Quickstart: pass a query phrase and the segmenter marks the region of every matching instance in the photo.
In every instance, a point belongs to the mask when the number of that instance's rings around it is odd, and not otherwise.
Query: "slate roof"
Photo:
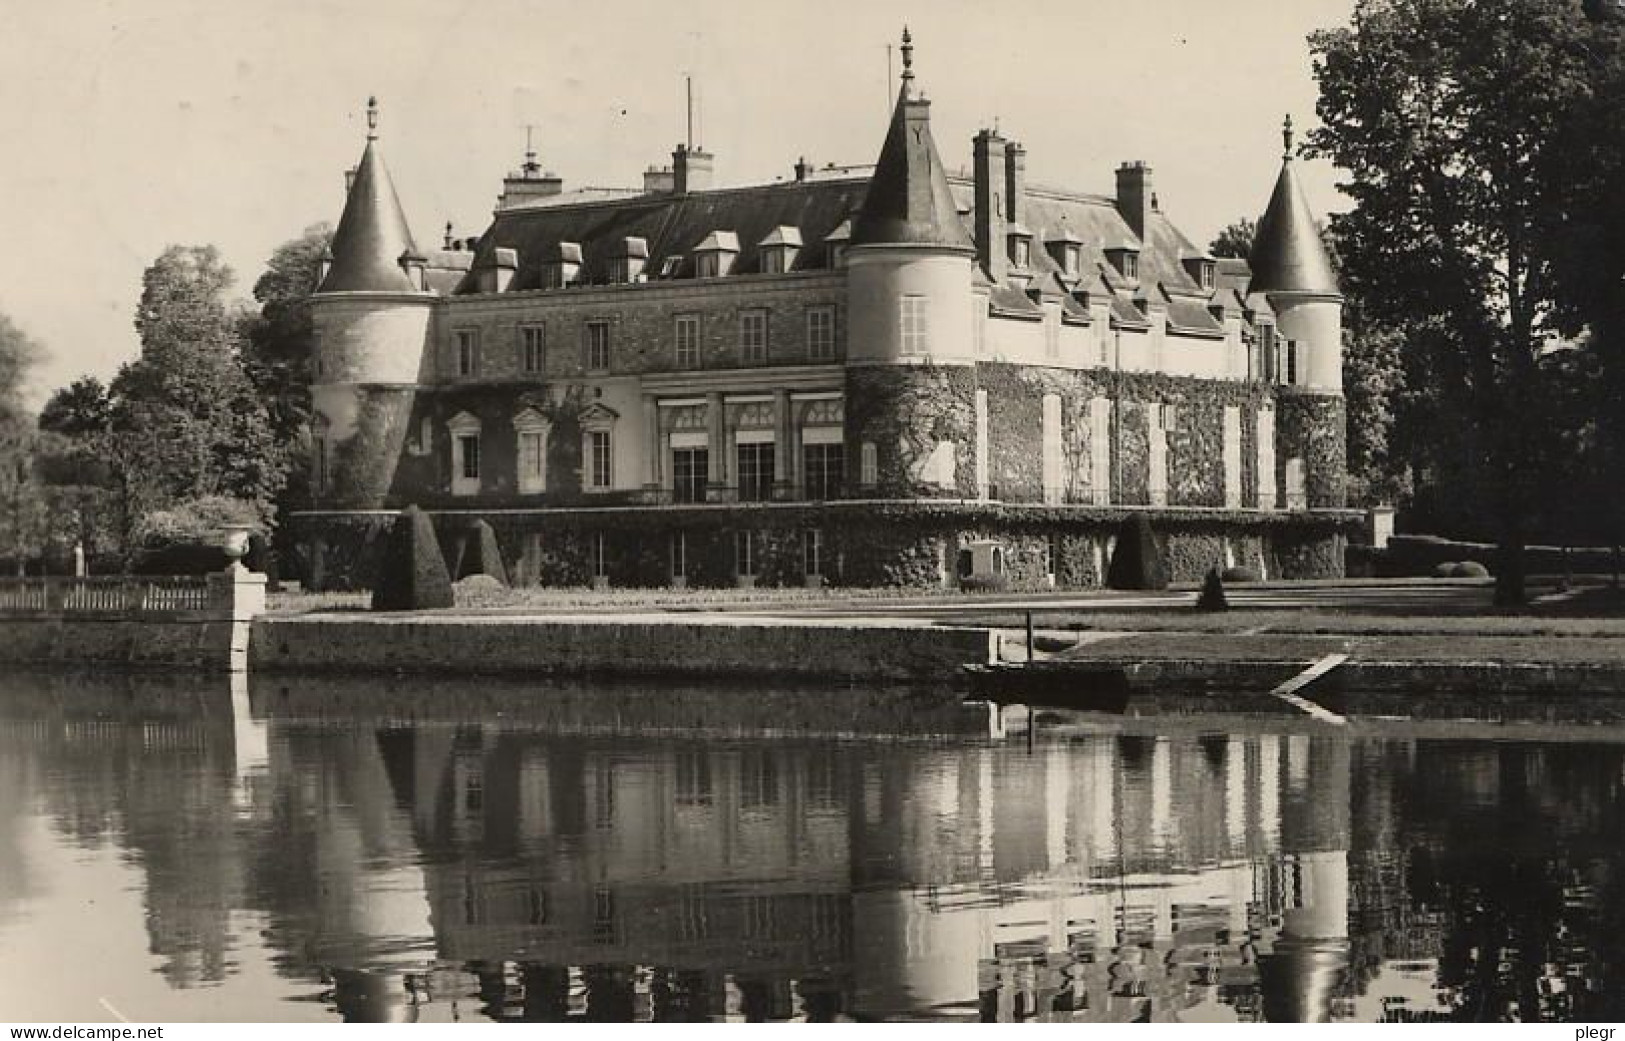
[[[761,271],[759,243],[782,224],[797,227],[808,243],[819,243],[861,205],[867,185],[866,176],[691,192],[685,195],[649,194],[634,198],[508,211],[497,214],[488,232],[480,238],[478,268],[499,248],[517,249],[520,266],[510,290],[537,289],[543,287],[542,264],[560,242],[579,243],[581,250],[580,284],[610,283],[615,259],[622,255],[626,238],[639,237],[647,243],[650,272],[660,272],[667,258],[679,259],[673,277],[692,277],[695,272],[693,250],[715,232],[728,231],[736,234],[740,252],[733,269],[737,275]],[[823,250],[802,250],[791,270],[826,267]],[[475,292],[473,281],[466,281],[459,292]]]
[[[1335,295],[1340,293],[1335,274],[1323,244],[1313,213],[1297,180],[1294,161],[1289,156],[1285,159],[1266,211],[1258,225],[1250,258],[1253,275],[1250,290],[1254,292],[1296,292]]]
[[[350,189],[342,215],[331,245],[333,259],[318,292],[351,292],[362,291],[413,292],[417,290],[399,263],[403,254],[417,253],[404,213],[374,137],[369,137]]]
[[[929,101],[911,96],[906,82],[894,108],[892,119],[863,206],[853,224],[852,244],[906,244],[975,250],[972,239],[962,220],[929,127]]]

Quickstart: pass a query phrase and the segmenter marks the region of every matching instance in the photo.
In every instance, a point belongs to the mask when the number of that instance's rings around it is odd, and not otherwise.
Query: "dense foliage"
[[[454,605],[454,596],[450,577],[430,517],[415,507],[409,507],[397,517],[388,537],[371,602],[373,611],[403,611],[450,607]]]

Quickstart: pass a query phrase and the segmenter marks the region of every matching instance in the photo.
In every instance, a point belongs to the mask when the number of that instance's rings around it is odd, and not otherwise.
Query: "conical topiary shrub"
[[[475,521],[458,536],[456,562],[453,573],[457,581],[475,575],[491,576],[503,585],[508,585],[507,575],[494,530],[486,521],[480,519]]]
[[[392,526],[379,566],[371,606],[374,611],[397,611],[452,607],[454,603],[451,581],[429,516],[414,506],[403,510]]]
[[[1230,606],[1226,596],[1222,576],[1218,567],[1213,567],[1207,572],[1202,590],[1196,603],[1198,611],[1218,612],[1228,610]]]
[[[1159,545],[1147,518],[1136,516],[1125,521],[1120,529],[1107,572],[1107,587],[1120,590],[1165,590],[1169,580]]]

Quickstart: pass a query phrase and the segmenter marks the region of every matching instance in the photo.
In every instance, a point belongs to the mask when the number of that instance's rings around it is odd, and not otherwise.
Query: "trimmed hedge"
[[[391,530],[381,564],[379,579],[370,604],[373,611],[401,611],[452,607],[455,603],[451,582],[430,517],[416,507],[408,507],[397,518]]]
[[[508,575],[495,533],[490,524],[482,519],[477,519],[465,529],[457,533],[450,571],[454,579],[459,581],[470,576],[481,575],[491,577],[504,586],[508,586]]]
[[[1165,590],[1169,583],[1168,573],[1159,544],[1148,520],[1142,516],[1126,520],[1120,529],[1107,574],[1107,584],[1111,589],[1126,590]]]

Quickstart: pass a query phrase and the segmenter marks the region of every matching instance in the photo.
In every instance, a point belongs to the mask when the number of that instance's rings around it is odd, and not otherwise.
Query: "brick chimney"
[[[975,244],[979,261],[995,284],[1003,283],[1008,267],[1008,249],[1006,239],[1006,142],[996,131],[983,129],[974,137]]]
[[[697,147],[692,148],[680,143],[673,152],[673,192],[680,195],[692,191],[709,189],[713,182],[713,154],[705,152]]]
[[[1151,166],[1143,161],[1124,162],[1116,171],[1116,203],[1118,211],[1137,237],[1144,241],[1147,235],[1151,216],[1155,209],[1155,196]]]
[[[1023,224],[1025,220],[1025,149],[1018,141],[1011,141],[1006,145],[1005,184],[1007,220],[1011,224]]]

